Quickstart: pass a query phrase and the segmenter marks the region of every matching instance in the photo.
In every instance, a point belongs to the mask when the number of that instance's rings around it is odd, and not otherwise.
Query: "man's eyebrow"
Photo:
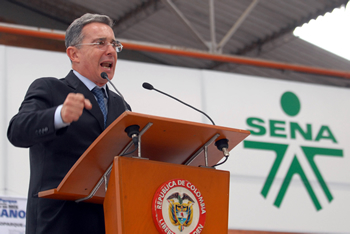
[[[108,38],[97,38],[92,41],[104,41]]]
[[[97,38],[92,41],[105,41],[108,39],[104,37],[105,38]],[[112,39],[111,42],[117,42],[117,40],[116,39]]]

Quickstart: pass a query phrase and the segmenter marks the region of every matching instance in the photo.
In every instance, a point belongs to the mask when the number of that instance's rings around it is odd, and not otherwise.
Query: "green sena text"
[[[331,130],[328,126],[323,125],[318,129],[313,129],[311,124],[306,124],[302,126],[295,122],[291,122],[287,123],[286,121],[278,120],[269,120],[265,122],[263,119],[254,117],[247,118],[246,122],[250,129],[247,129],[250,131],[251,135],[260,136],[266,135],[268,131],[271,137],[285,138],[289,137],[296,140],[297,136],[309,141],[319,141],[323,139],[327,140],[331,140],[332,142],[337,143],[337,141],[333,134]]]

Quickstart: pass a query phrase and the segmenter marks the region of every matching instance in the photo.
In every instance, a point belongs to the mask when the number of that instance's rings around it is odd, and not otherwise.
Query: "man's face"
[[[103,72],[106,72],[110,80],[113,78],[116,66],[117,58],[117,52],[110,44],[105,51],[99,49],[97,45],[81,45],[79,49],[76,50],[76,60],[72,60],[72,68],[82,75],[94,82],[96,85],[101,86],[108,82],[108,81],[104,79],[99,75]],[[115,38],[113,30],[107,25],[102,23],[97,23],[96,22],[85,25],[82,31],[84,38],[81,44],[88,43],[93,43],[101,41],[105,41],[105,43],[109,43],[114,42]]]

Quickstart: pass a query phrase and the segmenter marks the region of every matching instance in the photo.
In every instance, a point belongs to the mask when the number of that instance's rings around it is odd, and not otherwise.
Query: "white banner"
[[[204,111],[215,121],[216,125],[250,130],[252,134],[243,142],[233,149],[227,163],[219,168],[231,172],[229,229],[240,229],[294,232],[335,233],[350,233],[349,219],[350,215],[350,146],[348,142],[350,138],[350,89],[256,77],[220,72],[167,66],[119,60],[113,81],[135,112],[200,122],[210,123],[203,115],[171,99],[153,91],[142,89],[142,82],[149,82],[156,88],[168,93]],[[5,115],[1,124],[2,130],[16,112],[30,83],[35,79],[43,76],[64,77],[70,69],[70,61],[64,53],[51,52],[10,47],[0,47],[0,61],[6,61],[0,74],[6,92],[2,92],[4,102],[0,106]],[[5,146],[3,150],[6,160],[0,162],[1,170],[6,176],[6,192],[10,191],[19,196],[26,196],[29,172],[28,151],[10,146],[4,134],[0,138]],[[17,220],[22,219],[17,212]]]
[[[220,125],[250,130],[251,134],[248,138],[232,151],[230,159],[220,168],[231,171],[230,214],[230,228],[239,229],[268,230],[298,232],[333,233],[350,233],[349,219],[350,215],[350,159],[348,153],[350,149],[350,126],[349,122],[350,90],[346,88],[339,88],[326,86],[259,78],[234,74],[211,72],[205,72],[205,100],[207,113],[211,113],[213,118],[220,121]],[[217,105],[219,99],[224,101],[222,105]]]
[[[26,205],[27,201],[25,198],[19,198],[0,196],[0,233],[3,234],[24,234],[25,232]]]

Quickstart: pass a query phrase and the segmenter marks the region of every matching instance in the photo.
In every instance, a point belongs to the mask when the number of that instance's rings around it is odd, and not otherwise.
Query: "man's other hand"
[[[83,112],[84,107],[85,108],[89,110],[93,107],[92,106],[91,102],[87,99],[85,99],[84,95],[79,93],[71,93],[67,95],[66,99],[63,104],[61,111],[61,116],[64,123],[70,123],[79,119]]]

